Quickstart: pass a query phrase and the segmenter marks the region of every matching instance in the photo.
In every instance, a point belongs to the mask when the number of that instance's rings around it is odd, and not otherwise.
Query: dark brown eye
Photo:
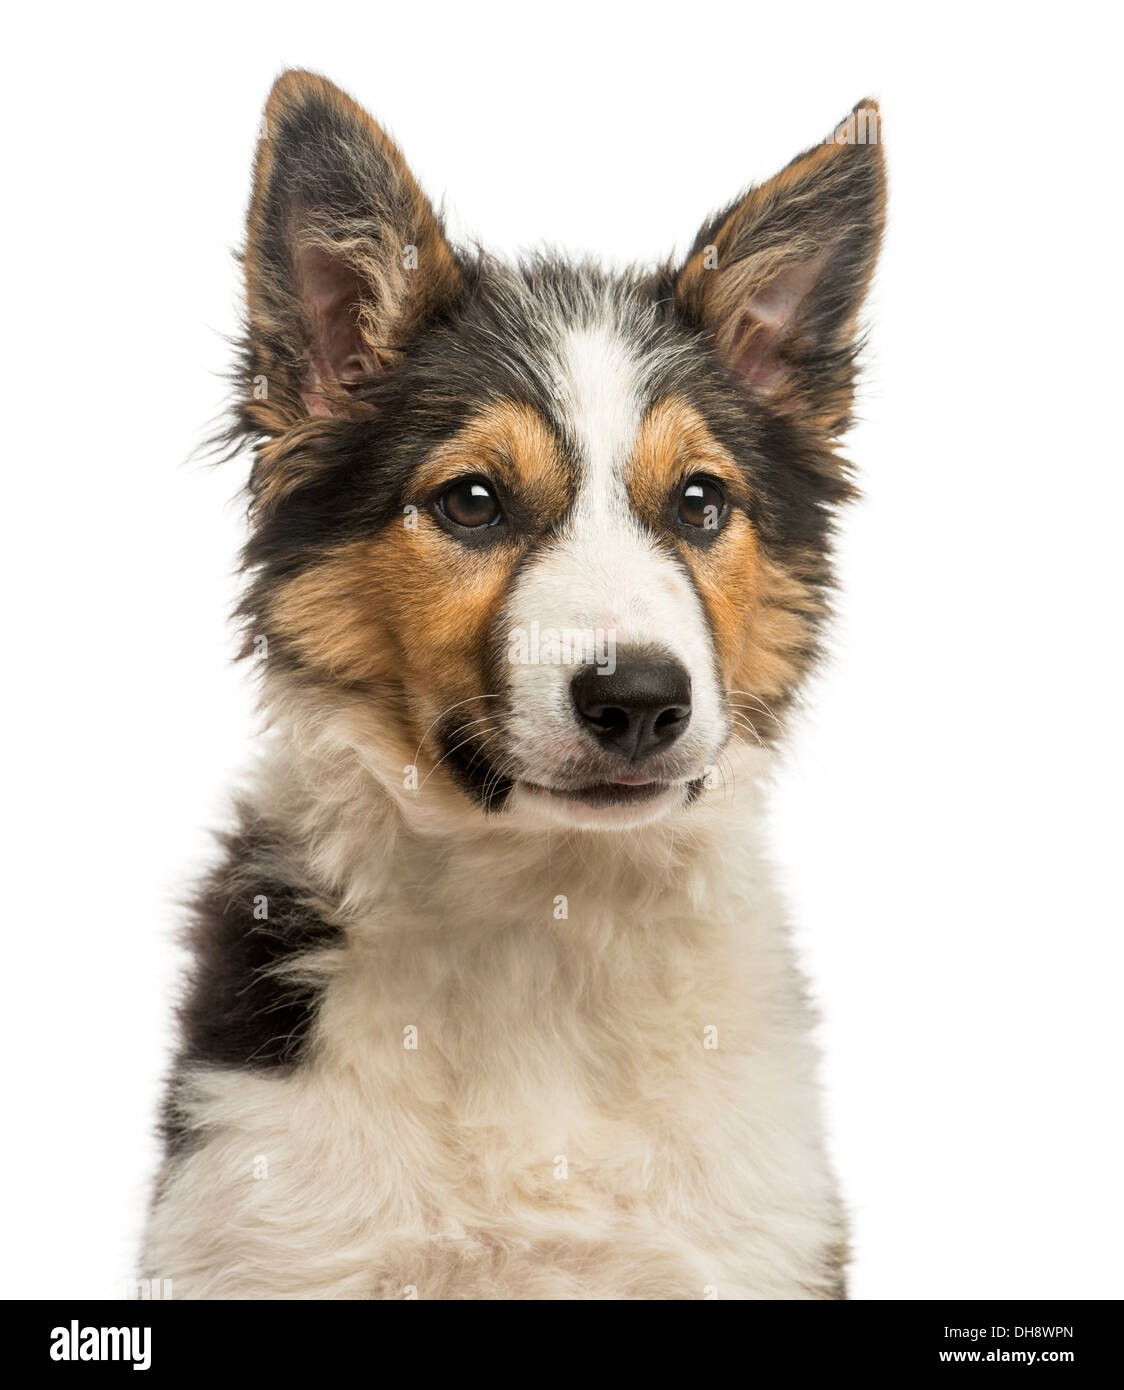
[[[697,474],[687,480],[681,492],[678,510],[678,519],[681,524],[707,531],[718,531],[726,509],[725,491],[712,479]]]
[[[455,483],[442,494],[438,504],[445,516],[454,523],[467,529],[476,529],[496,525],[502,518],[503,514],[493,488],[482,479],[466,479]]]

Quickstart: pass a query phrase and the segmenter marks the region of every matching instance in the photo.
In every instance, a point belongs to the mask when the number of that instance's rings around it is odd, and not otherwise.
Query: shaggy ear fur
[[[333,84],[311,73],[294,70],[280,76],[268,98],[256,162],[244,260],[252,363],[255,376],[264,378],[266,392],[257,423],[272,433],[304,416],[347,413],[347,394],[384,364],[433,308],[458,293],[462,279],[438,218],[397,149],[378,125]]]
[[[751,391],[782,412],[804,415],[835,433],[845,426],[851,404],[857,316],[873,272],[884,224],[885,182],[878,107],[871,101],[861,102],[826,142],[797,157],[780,174],[749,192],[704,225],[676,279],[676,301],[690,322],[711,332],[717,351]]]

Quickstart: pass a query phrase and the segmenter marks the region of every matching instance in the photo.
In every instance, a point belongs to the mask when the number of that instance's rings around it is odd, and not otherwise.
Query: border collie
[[[810,1008],[762,841],[763,787],[785,716],[814,660],[829,599],[832,514],[853,492],[837,443],[851,417],[860,312],[883,232],[885,185],[877,106],[865,101],[826,139],[706,222],[682,262],[619,274],[543,256],[512,264],[454,246],[397,148],[365,111],[320,76],[290,70],[273,87],[261,129],[243,258],[248,312],[229,449],[252,443],[244,617],[247,655],[257,658],[268,728],[221,861],[197,899],[191,929],[193,964],[162,1121],[166,1150],[148,1221],[143,1272],[190,1298],[664,1299],[843,1298],[847,1229],[823,1142]]]

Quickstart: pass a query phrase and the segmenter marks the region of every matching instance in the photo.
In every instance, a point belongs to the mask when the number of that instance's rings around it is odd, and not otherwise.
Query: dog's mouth
[[[493,761],[481,740],[458,737],[456,728],[444,732],[439,741],[444,750],[443,763],[464,791],[489,812],[501,811],[517,792],[528,798],[528,807],[555,808],[553,814],[568,823],[620,825],[639,824],[662,815],[676,804],[693,801],[702,785],[702,773],[657,766],[644,772],[593,765],[567,768],[567,774],[553,775],[533,769],[519,770],[501,760]]]
[[[553,786],[524,782],[524,786],[531,791],[570,802],[598,808],[637,805],[654,800],[671,789],[673,784],[665,781],[640,777],[621,777],[571,787]]]

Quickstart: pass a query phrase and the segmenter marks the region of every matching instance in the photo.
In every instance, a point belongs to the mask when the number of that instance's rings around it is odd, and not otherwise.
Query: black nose
[[[688,673],[676,660],[660,657],[620,658],[612,675],[593,665],[584,667],[571,680],[572,697],[579,716],[601,742],[635,760],[669,746],[688,725],[691,707],[691,685]]]

